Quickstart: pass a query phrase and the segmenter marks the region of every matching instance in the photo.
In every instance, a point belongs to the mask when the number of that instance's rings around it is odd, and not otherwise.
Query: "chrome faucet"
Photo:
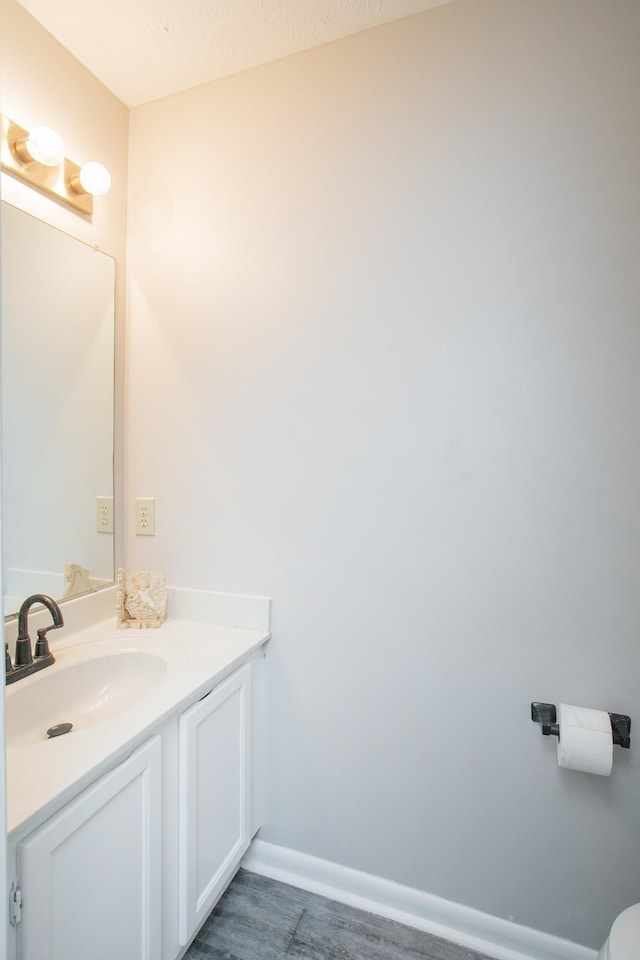
[[[7,643],[5,656],[6,664],[6,683],[9,684],[38,671],[55,662],[53,655],[50,651],[46,635],[49,630],[60,628],[65,624],[58,604],[48,596],[41,594],[29,596],[23,603],[18,614],[18,636],[16,642],[15,661],[12,665]],[[28,616],[30,609],[33,604],[40,604],[46,607],[51,614],[53,621],[49,627],[37,629],[38,638],[33,653],[28,630]]]

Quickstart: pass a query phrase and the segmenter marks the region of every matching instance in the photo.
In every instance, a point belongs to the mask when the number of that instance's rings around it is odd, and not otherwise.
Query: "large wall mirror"
[[[114,312],[115,262],[111,257],[2,201],[1,208],[2,252],[2,552],[5,618],[16,613],[24,597],[39,591],[59,600],[114,582],[114,539],[109,514],[112,510],[114,487]]]

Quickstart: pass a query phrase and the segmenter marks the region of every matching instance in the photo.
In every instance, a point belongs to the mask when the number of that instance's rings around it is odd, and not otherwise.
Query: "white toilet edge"
[[[617,917],[612,926],[609,936],[600,951],[597,960],[636,960],[640,955],[640,902],[627,908]]]

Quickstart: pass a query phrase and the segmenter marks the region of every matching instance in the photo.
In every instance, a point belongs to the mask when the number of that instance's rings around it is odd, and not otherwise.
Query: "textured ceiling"
[[[452,0],[108,0],[19,0],[22,4],[50,33],[126,104],[133,106],[379,25]]]

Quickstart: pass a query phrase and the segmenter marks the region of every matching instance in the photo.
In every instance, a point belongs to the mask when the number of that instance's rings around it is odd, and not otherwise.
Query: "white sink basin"
[[[75,731],[108,721],[140,702],[159,688],[186,660],[180,647],[168,640],[135,640],[115,638],[80,645],[55,652],[56,663],[27,678],[16,682],[6,690],[6,741],[9,748],[47,740],[47,729],[59,723],[72,723]]]

